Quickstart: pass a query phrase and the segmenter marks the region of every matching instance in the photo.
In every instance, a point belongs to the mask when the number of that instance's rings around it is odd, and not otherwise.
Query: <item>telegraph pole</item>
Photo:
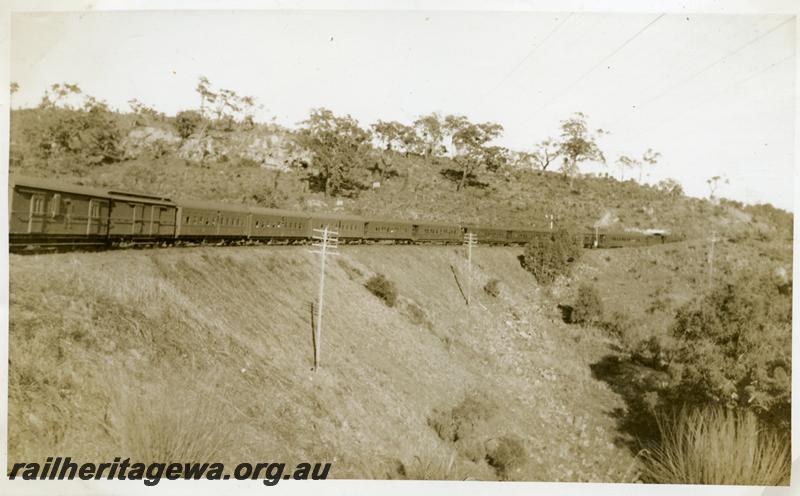
[[[313,238],[315,241],[312,246],[318,249],[310,250],[310,252],[320,254],[321,260],[321,267],[318,302],[316,325],[316,330],[314,342],[314,370],[316,371],[320,365],[320,354],[324,291],[325,272],[326,260],[327,255],[337,255],[336,249],[338,248],[338,232],[330,231],[327,225],[322,229],[313,229],[314,233]]]
[[[471,261],[472,257],[472,247],[478,244],[477,234],[471,233],[466,233],[464,236],[464,244],[467,248],[467,260],[468,264],[467,279],[468,284],[467,297],[467,304],[469,307],[471,298],[472,276],[472,265]]]

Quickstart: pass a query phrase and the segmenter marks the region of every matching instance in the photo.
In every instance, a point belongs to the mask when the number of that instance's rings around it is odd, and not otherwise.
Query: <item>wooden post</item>
[[[338,232],[330,231],[327,225],[322,229],[314,229],[315,235],[312,236],[316,241],[312,246],[318,249],[309,251],[320,254],[321,258],[321,266],[319,290],[317,310],[316,331],[314,342],[315,347],[314,352],[314,370],[316,371],[320,365],[321,336],[324,295],[324,287],[326,259],[327,255],[337,255],[335,251],[338,246]]]
[[[471,299],[472,277],[472,265],[471,261],[472,255],[472,247],[477,244],[477,235],[473,233],[466,233],[464,237],[464,243],[467,248],[467,256],[468,267],[467,274],[467,284],[468,285],[466,302],[469,307]]]

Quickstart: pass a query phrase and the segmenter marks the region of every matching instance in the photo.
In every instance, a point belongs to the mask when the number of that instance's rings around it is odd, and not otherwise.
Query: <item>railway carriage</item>
[[[337,232],[339,239],[352,240],[359,240],[364,239],[365,219],[355,216],[337,214],[313,213],[310,217],[310,222],[312,231],[309,235],[316,235],[317,233],[313,232],[314,229],[323,229],[326,225],[331,230]]]
[[[364,238],[370,240],[413,240],[413,224],[409,222],[404,221],[381,219],[369,219],[365,221],[364,234]]]
[[[643,244],[644,238],[643,234],[622,232],[607,232],[598,234],[598,246],[602,248],[619,248],[631,246],[639,246]]]
[[[178,207],[178,226],[176,230],[176,237],[183,239],[222,239],[244,238],[248,237],[250,232],[250,221],[251,215],[250,210],[246,207],[213,202],[202,202],[186,200],[177,201]]]
[[[176,222],[177,206],[167,198],[136,193],[110,191],[109,196],[110,200],[109,237],[118,240],[136,240],[170,239],[174,238],[176,233]]]
[[[311,219],[309,215],[301,212],[257,207],[251,207],[250,234],[250,239],[305,239],[311,237]]]
[[[472,225],[468,225],[464,227],[465,233],[472,233],[476,235],[479,244],[507,244],[509,241],[509,229]]]
[[[515,228],[509,231],[508,242],[516,244],[527,244],[542,236],[546,236],[550,231],[546,231],[523,228]]]
[[[461,227],[455,224],[428,222],[413,222],[412,239],[416,241],[448,242],[461,243],[463,235]]]
[[[34,243],[39,245],[54,244],[87,245],[102,245],[107,243],[110,205],[110,197],[105,191],[95,188],[63,184],[59,181],[34,178],[13,177],[9,179],[9,239],[11,247]]]

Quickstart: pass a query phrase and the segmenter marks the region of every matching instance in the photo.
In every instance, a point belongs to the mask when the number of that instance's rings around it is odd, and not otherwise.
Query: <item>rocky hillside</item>
[[[447,158],[431,158],[374,150],[374,168],[361,171],[362,188],[344,197],[326,198],[315,181],[313,160],[295,141],[293,133],[276,125],[257,124],[232,130],[216,129],[182,138],[177,134],[174,118],[147,119],[129,114],[113,114],[123,135],[120,155],[97,163],[57,157],[43,160],[32,136],[42,127],[46,112],[37,108],[12,112],[11,173],[56,177],[82,184],[157,193],[177,198],[206,199],[293,209],[338,211],[362,215],[461,222],[480,222],[539,227],[547,225],[551,214],[558,223],[588,228],[596,226],[612,229],[663,229],[693,237],[709,238],[712,232],[723,238],[791,239],[792,215],[769,206],[746,206],[726,200],[711,201],[680,196],[629,180],[622,182],[607,176],[599,177],[579,176],[572,188],[560,173],[527,170],[505,167],[494,173],[482,172],[472,176],[463,190],[456,191],[453,162]]]

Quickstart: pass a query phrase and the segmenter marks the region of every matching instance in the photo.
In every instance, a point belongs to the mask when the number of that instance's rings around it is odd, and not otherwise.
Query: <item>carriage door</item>
[[[88,235],[101,233],[101,202],[95,199],[91,199],[88,206],[87,225],[87,229],[86,234]]]
[[[162,223],[166,220],[165,211],[164,207],[159,207],[153,206],[153,218],[152,235],[158,235],[161,233],[161,229]]]
[[[173,230],[174,222],[174,211],[168,208],[164,207],[159,207],[159,228],[157,231],[158,234],[172,234]]]
[[[28,222],[28,233],[38,233],[43,232],[45,212],[45,196],[41,194],[33,194],[30,200]]]
[[[130,204],[132,211],[132,222],[131,233],[134,235],[142,234],[144,225],[143,210],[143,206],[139,204]]]

